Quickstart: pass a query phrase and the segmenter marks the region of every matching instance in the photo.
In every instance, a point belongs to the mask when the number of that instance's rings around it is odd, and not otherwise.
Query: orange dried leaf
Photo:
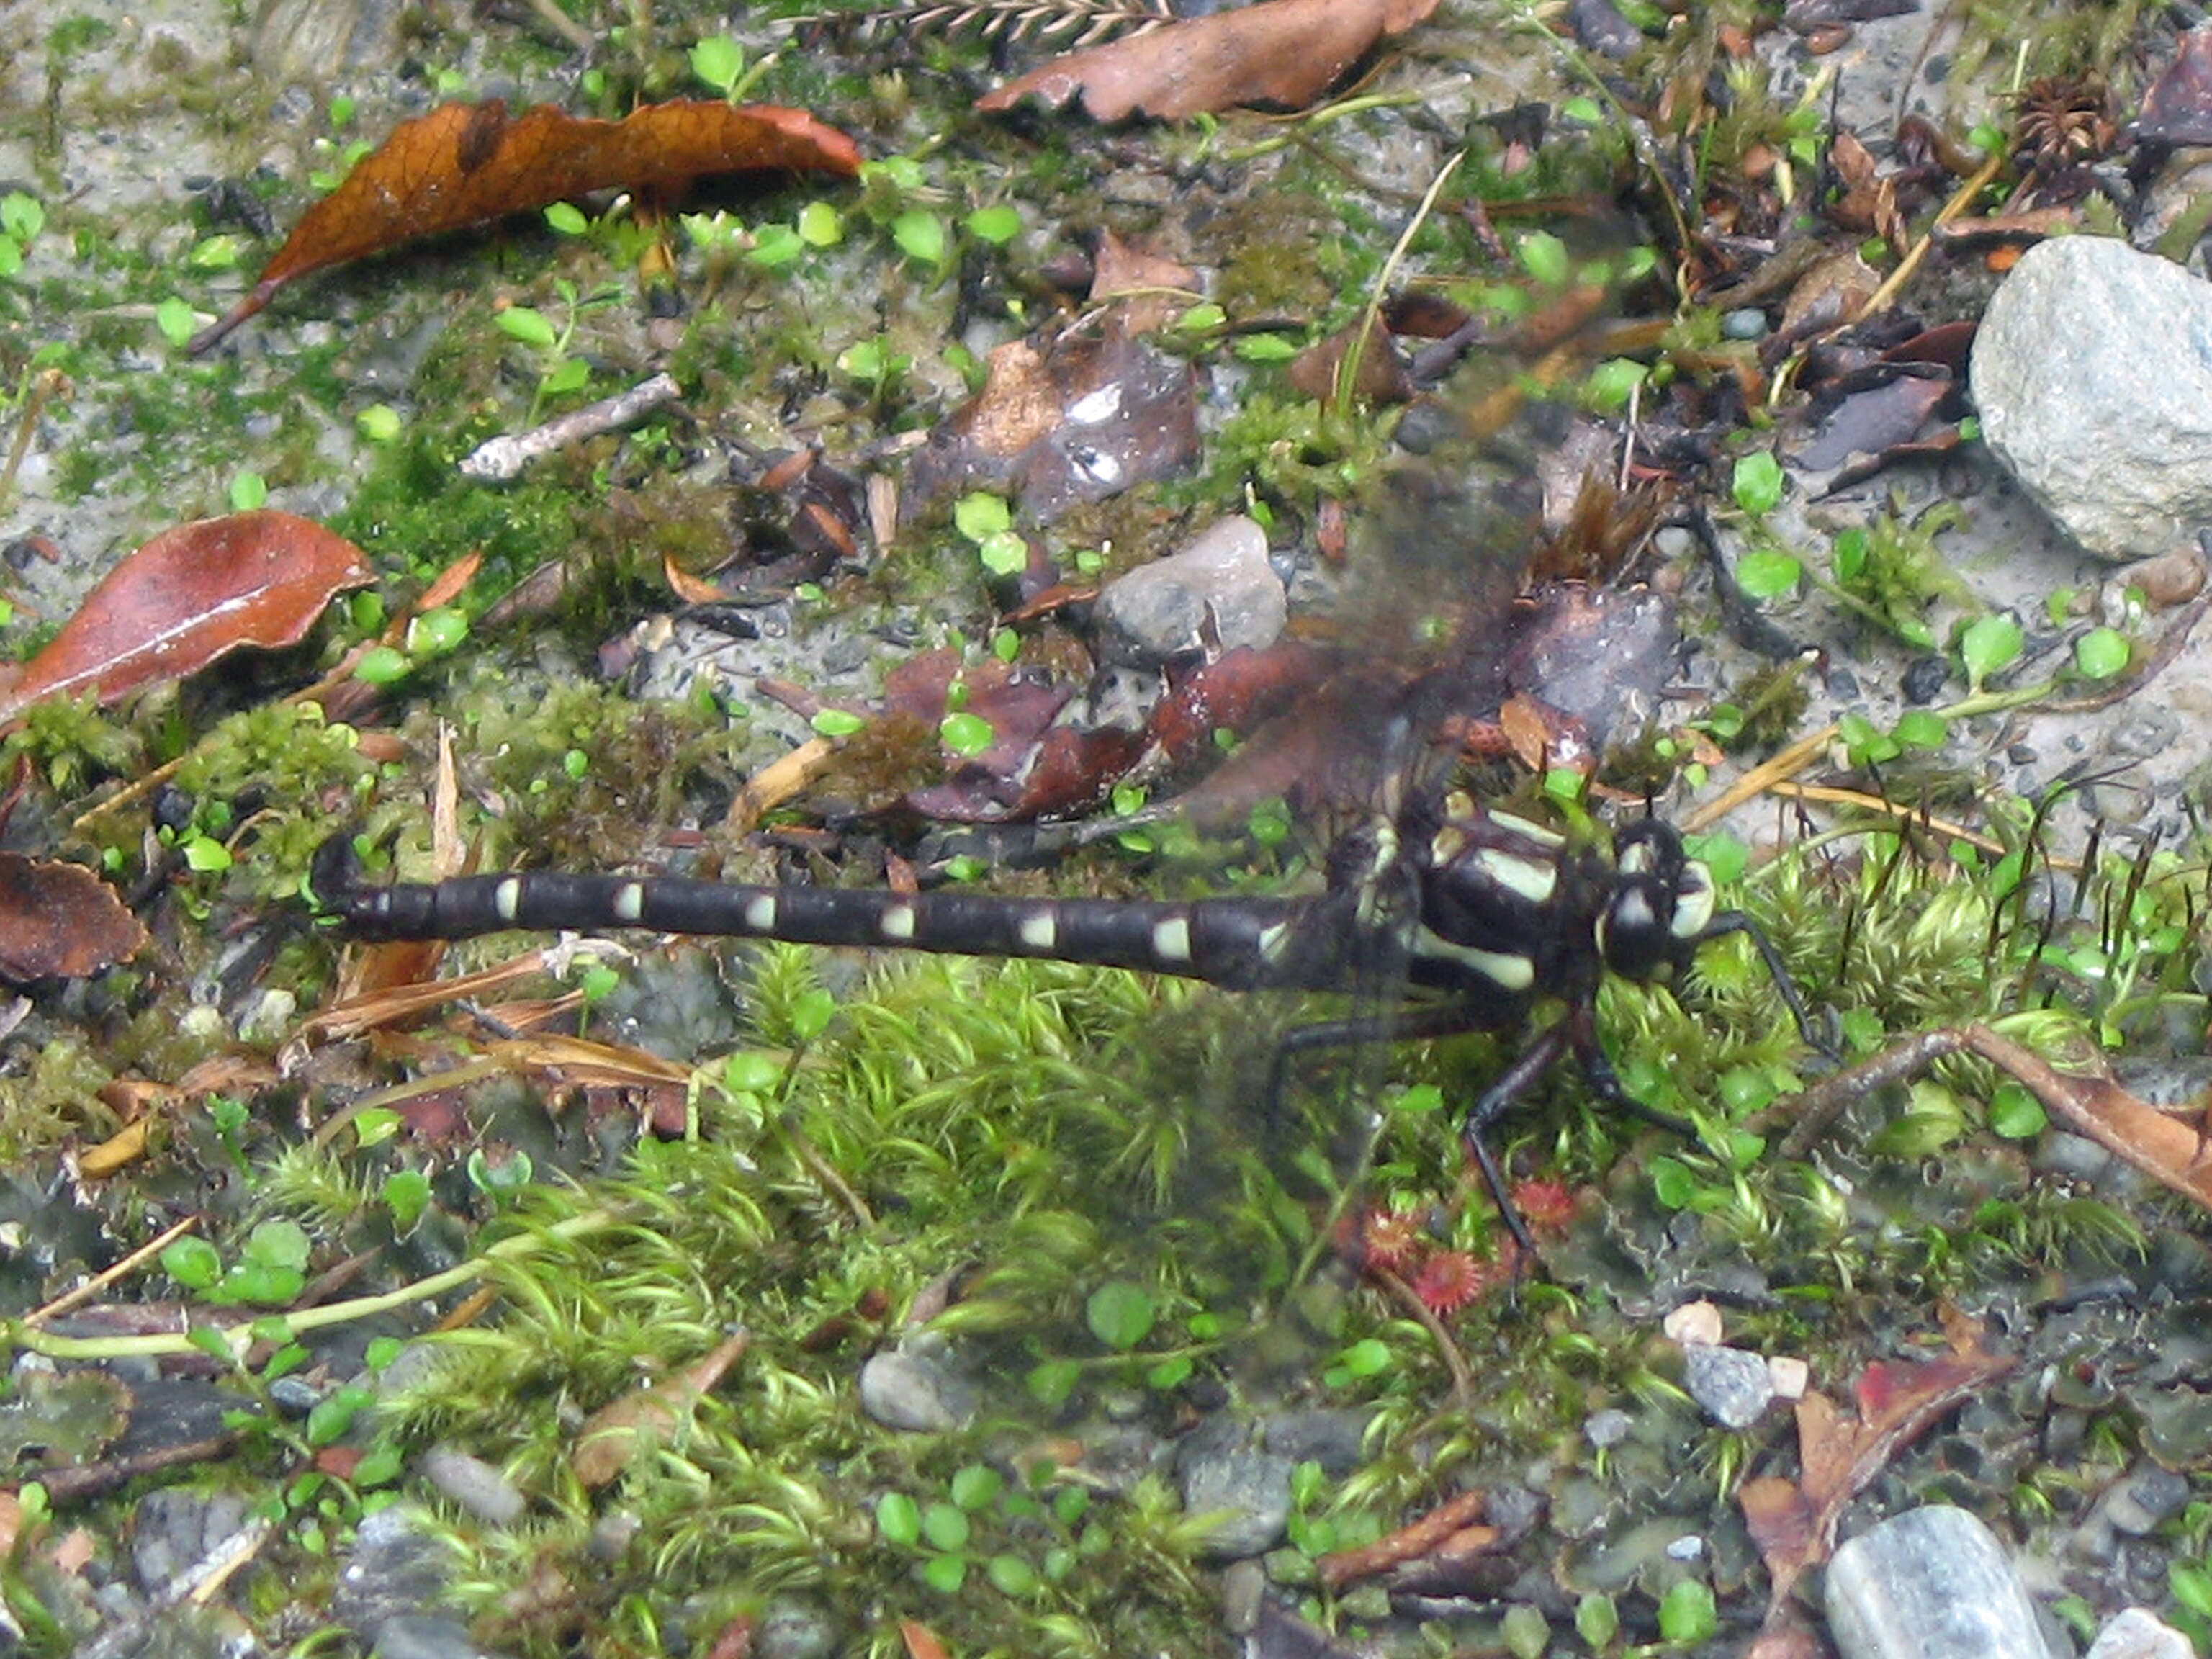
[[[641,1453],[682,1428],[697,1401],[712,1390],[746,1350],[750,1335],[740,1330],[691,1366],[648,1389],[623,1395],[596,1413],[585,1424],[570,1458],[571,1470],[583,1486],[594,1490],[611,1482]]]
[[[978,100],[980,111],[1004,111],[1031,94],[1057,106],[1080,93],[1085,111],[1098,121],[1117,121],[1139,112],[1165,120],[1243,106],[1267,105],[1294,109],[1310,105],[1382,39],[1410,28],[1434,11],[1437,0],[1263,0],[1247,8],[1184,21],[1058,58]]]
[[[84,867],[64,862],[35,861],[16,854],[0,854],[0,980],[18,983],[51,977],[83,978],[135,953],[146,942],[145,930],[106,884]]]
[[[352,543],[312,521],[278,511],[263,510],[186,524],[164,532],[136,550],[102,581],[46,648],[0,690],[0,720],[12,717],[40,698],[92,691],[106,704],[149,685],[187,676],[242,645],[271,648],[294,645],[307,634],[331,596],[374,580],[366,558]]]
[[[640,108],[621,122],[574,117],[550,105],[537,106],[512,118],[503,100],[452,103],[401,125],[333,191],[306,213],[243,302],[189,344],[192,353],[203,352],[266,305],[279,287],[300,276],[398,246],[606,189],[673,193],[702,177],[752,170],[817,170],[850,174],[858,170],[860,155],[853,140],[802,111],[769,106],[733,106],[720,101],[678,100]]]
[[[81,1153],[78,1162],[78,1173],[88,1181],[103,1179],[137,1162],[144,1156],[149,1136],[149,1121],[143,1118],[130,1124],[99,1145]]]

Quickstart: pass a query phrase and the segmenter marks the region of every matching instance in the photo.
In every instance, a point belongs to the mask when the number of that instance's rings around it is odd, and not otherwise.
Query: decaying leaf
[[[750,1335],[740,1330],[698,1362],[651,1388],[623,1395],[592,1415],[581,1429],[570,1459],[572,1471],[583,1486],[594,1490],[612,1481],[636,1456],[682,1427],[692,1409],[745,1352]]]
[[[2212,27],[2199,26],[2183,33],[2175,59],[2153,83],[2145,95],[2136,132],[2142,139],[2171,146],[2212,143]]]
[[[1194,459],[1199,451],[1194,382],[1189,367],[1135,340],[1111,319],[1096,331],[1070,331],[1042,348],[1025,340],[1012,341],[989,353],[986,386],[933,432],[911,469],[908,496],[916,511],[936,495],[955,489],[1010,488],[1033,518],[1048,524],[1080,503],[1105,499],[1139,483],[1171,476]]]
[[[978,100],[979,110],[1004,112],[1032,94],[1057,107],[1080,93],[1084,108],[1096,120],[1112,122],[1139,113],[1166,120],[1250,105],[1298,109],[1314,101],[1382,40],[1403,32],[1429,17],[1438,0],[1261,0],[1261,3],[1187,21],[1060,58]]]
[[[132,553],[92,592],[76,614],[30,663],[0,679],[0,721],[45,697],[93,692],[106,704],[149,685],[191,674],[242,645],[276,649],[299,642],[335,594],[371,582],[374,574],[360,550],[343,538],[307,520],[271,509],[190,523],[161,532]]]
[[[511,118],[503,100],[453,103],[400,125],[327,197],[308,210],[240,305],[190,343],[191,353],[204,352],[266,305],[279,287],[300,276],[401,245],[607,189],[673,193],[702,177],[757,169],[856,173],[861,156],[852,140],[801,111],[770,106],[733,106],[716,100],[678,100],[641,107],[620,122],[575,117],[544,104]]]
[[[1819,1392],[1808,1392],[1796,1405],[1801,1473],[1796,1482],[1779,1476],[1763,1476],[1744,1484],[1738,1500],[1771,1575],[1770,1624],[1790,1604],[1790,1590],[1805,1571],[1825,1561],[1833,1549],[1835,1528],[1844,1506],[1874,1480],[1903,1449],[1942,1416],[1982,1391],[2015,1364],[2010,1357],[1990,1353],[1981,1346],[1982,1328],[1969,1320],[1950,1320],[1951,1353],[1923,1362],[1870,1364],[1855,1389],[1856,1415],[1848,1415]]]
[[[19,984],[49,977],[79,978],[95,973],[134,954],[146,942],[145,930],[107,885],[91,872],[76,864],[33,860],[13,853],[0,854],[0,980]]]

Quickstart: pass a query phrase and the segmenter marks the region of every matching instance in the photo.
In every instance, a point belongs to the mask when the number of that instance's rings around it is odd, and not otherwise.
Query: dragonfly
[[[1803,1001],[1771,939],[1743,912],[1719,908],[1713,876],[1667,822],[1648,813],[1621,826],[1607,847],[1477,803],[1456,791],[1346,831],[1328,850],[1326,885],[1307,896],[1214,896],[1184,901],[1019,897],[946,889],[920,892],[735,884],[681,878],[532,871],[470,875],[428,884],[368,882],[351,836],[332,836],[316,857],[312,884],[324,913],[361,939],[453,939],[512,930],[644,929],[666,933],[1067,962],[1197,980],[1234,990],[1359,993],[1380,985],[1404,988],[1401,1007],[1292,1028],[1277,1044],[1265,1097],[1272,1109],[1297,1057],[1320,1049],[1522,1028],[1545,1003],[1561,1008],[1463,1113],[1459,1135],[1527,1260],[1536,1249],[1509,1193],[1490,1130],[1562,1057],[1570,1057],[1602,1103],[1686,1136],[1692,1126],[1638,1101],[1622,1085],[1603,1048],[1595,1014],[1605,977],[1651,981],[1687,964],[1709,941],[1738,933],[1753,942],[1808,1044],[1818,1047]]]

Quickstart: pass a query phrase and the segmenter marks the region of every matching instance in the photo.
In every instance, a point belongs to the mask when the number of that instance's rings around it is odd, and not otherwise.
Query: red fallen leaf
[[[35,861],[15,854],[0,854],[0,979],[18,984],[48,977],[82,978],[134,954],[146,941],[145,930],[106,884],[84,867],[64,862]]]
[[[112,702],[148,685],[187,676],[240,646],[280,648],[301,640],[332,595],[370,582],[374,575],[359,548],[319,525],[289,514],[263,509],[178,526],[156,536],[123,561],[88,596],[76,614],[29,664],[0,679],[0,721],[46,697],[93,690],[101,703]]]
[[[381,147],[356,165],[338,188],[307,210],[244,301],[189,343],[191,354],[204,352],[266,305],[280,286],[302,275],[398,246],[605,189],[673,193],[703,176],[766,168],[856,173],[861,158],[854,141],[801,110],[680,100],[640,108],[621,122],[574,117],[546,104],[510,118],[504,100],[480,103],[453,102],[397,127]]]
[[[2212,29],[2199,26],[2183,33],[2175,59],[2146,92],[2137,130],[2141,138],[2167,145],[2197,145],[2212,142]]]
[[[1263,0],[1256,5],[1182,21],[1060,58],[978,100],[979,111],[1005,111],[1032,94],[1056,106],[1081,93],[1084,110],[1097,121],[1113,122],[1139,112],[1165,120],[1242,106],[1270,105],[1295,110],[1312,102],[1380,40],[1421,23],[1435,9],[1438,0]]]
[[[1796,1402],[1801,1475],[1796,1482],[1770,1475],[1746,1483],[1737,1498],[1771,1576],[1769,1631],[1779,1630],[1793,1586],[1806,1570],[1828,1559],[1842,1508],[1875,1479],[1899,1451],[1943,1415],[1971,1399],[2012,1368],[2015,1361],[1983,1348],[1981,1327],[1969,1320],[1947,1320],[1952,1352],[1925,1362],[1876,1362],[1868,1366],[1855,1391],[1857,1416],[1848,1416],[1818,1391],[1809,1391]]]

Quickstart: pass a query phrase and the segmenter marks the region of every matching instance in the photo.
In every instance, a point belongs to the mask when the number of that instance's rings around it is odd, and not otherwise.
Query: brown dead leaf
[[[1240,106],[1265,105],[1295,110],[1310,104],[1379,42],[1427,19],[1438,0],[1260,0],[1261,3],[1183,21],[1057,58],[978,100],[979,111],[1004,112],[1031,94],[1056,107],[1080,93],[1085,111],[1097,120],[1113,123],[1138,113],[1170,120]]]
[[[1133,338],[1112,316],[1102,327],[1063,334],[1042,349],[1026,341],[1011,341],[989,353],[985,386],[935,429],[909,470],[908,495],[915,512],[940,494],[973,488],[1012,488],[1028,514],[1048,524],[1082,503],[1104,499],[1140,483],[1174,475],[1199,454],[1194,386],[1189,366]]]
[[[1089,295],[1094,305],[1114,300],[1124,329],[1133,336],[1158,332],[1176,313],[1200,297],[1200,276],[1189,267],[1126,243],[1109,230],[1101,233]]]
[[[804,112],[769,106],[732,106],[719,100],[678,100],[642,107],[619,123],[574,116],[547,104],[511,118],[503,100],[450,103],[396,128],[380,148],[358,163],[338,188],[307,210],[244,301],[190,343],[191,353],[203,353],[265,306],[280,286],[301,276],[402,245],[607,189],[673,194],[701,177],[754,170],[816,170],[852,174],[861,160],[854,141]]]
[[[2147,1174],[2203,1206],[2212,1207],[2212,1143],[2201,1115],[2185,1115],[2158,1108],[2122,1087],[2094,1054],[2082,1053],[2080,1071],[2062,1073],[2039,1056],[1980,1025],[1962,1029],[1965,1047],[1996,1064],[2028,1088],[2051,1115],[2075,1132],[2088,1136]]]
[[[698,1362],[651,1388],[623,1395],[593,1414],[584,1425],[570,1457],[571,1469],[582,1486],[594,1490],[612,1481],[643,1451],[682,1427],[692,1410],[745,1352],[750,1334],[739,1330]]]
[[[13,853],[0,854],[0,981],[20,984],[49,977],[82,978],[131,956],[146,942],[145,930],[106,884],[84,867],[65,862],[33,860]]]
[[[78,612],[32,661],[0,683],[0,721],[43,698],[92,692],[107,704],[145,686],[187,676],[240,646],[275,648],[295,644],[307,634],[332,596],[374,579],[365,556],[350,542],[315,523],[289,514],[266,509],[190,523],[163,532],[125,559],[88,597]]]
[[[1850,1417],[1818,1391],[1808,1391],[1796,1404],[1801,1474],[1796,1482],[1771,1475],[1748,1481],[1739,1492],[1739,1504],[1771,1577],[1768,1626],[1777,1627],[1797,1578],[1832,1553],[1836,1527],[1844,1507],[1876,1478],[1898,1454],[1939,1419],[2013,1368],[2013,1358],[1992,1353],[1981,1346],[1982,1328],[1968,1319],[1945,1320],[1952,1352],[1930,1361],[1869,1364],[1854,1390],[1856,1413]]]

